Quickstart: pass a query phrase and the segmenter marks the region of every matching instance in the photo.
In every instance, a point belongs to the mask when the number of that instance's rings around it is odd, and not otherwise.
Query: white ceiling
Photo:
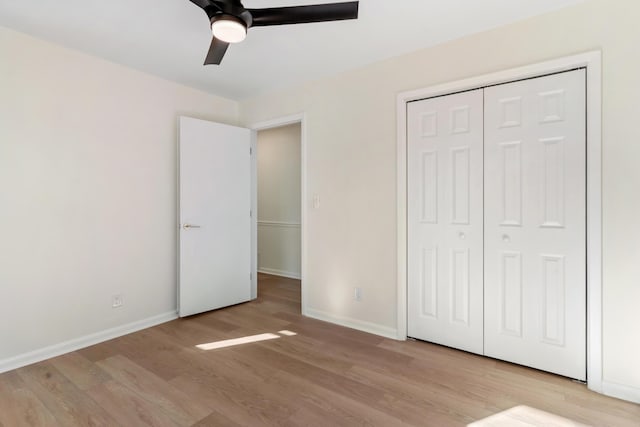
[[[0,0],[0,25],[26,33],[177,82],[228,98],[239,99],[316,79],[492,28],[556,9],[579,3],[584,0],[360,0],[359,20],[312,24],[251,28],[245,42],[230,46],[221,66],[202,66],[211,40],[208,19],[202,10],[187,0]],[[244,7],[255,8],[332,2],[325,0],[244,0]]]

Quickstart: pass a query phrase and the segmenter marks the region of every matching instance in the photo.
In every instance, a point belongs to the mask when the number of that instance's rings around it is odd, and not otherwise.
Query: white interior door
[[[482,89],[461,93],[408,103],[408,296],[408,336],[481,354],[483,350],[483,221],[483,94]]]
[[[251,156],[250,152],[251,130],[185,117],[179,117],[179,290],[178,310],[181,317],[203,312],[247,301],[251,298],[252,282],[251,229]]]
[[[583,380],[586,376],[586,138],[585,69],[485,88],[485,355]]]

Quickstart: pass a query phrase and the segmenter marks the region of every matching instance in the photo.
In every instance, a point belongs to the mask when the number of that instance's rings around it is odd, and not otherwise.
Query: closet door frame
[[[397,340],[407,340],[407,161],[407,103],[412,101],[531,78],[582,68],[586,68],[587,142],[587,282],[587,380],[588,388],[599,393],[603,393],[602,374],[602,183],[602,120],[601,51],[594,51],[498,72],[401,93],[397,97],[397,295]]]

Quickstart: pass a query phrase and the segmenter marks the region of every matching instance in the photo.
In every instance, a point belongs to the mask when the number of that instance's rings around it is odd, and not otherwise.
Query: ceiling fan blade
[[[212,64],[219,65],[221,62],[228,48],[229,44],[214,37],[212,40],[209,51],[205,60],[204,65],[208,65]]]
[[[218,7],[210,0],[189,0],[193,3],[203,9],[212,5]]]
[[[189,0],[193,3],[203,9],[208,6],[209,6],[210,2],[209,0]]]
[[[217,13],[222,12],[222,8],[216,1],[212,0],[189,0],[194,4],[198,6],[205,11],[210,18]]]
[[[314,5],[285,7],[281,7],[257,9],[246,9],[251,13],[253,21],[251,26],[267,26],[318,22],[357,19],[358,15],[358,1],[335,3]]]

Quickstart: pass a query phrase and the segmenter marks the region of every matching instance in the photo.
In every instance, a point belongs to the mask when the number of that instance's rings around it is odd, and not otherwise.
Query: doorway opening
[[[275,298],[280,302],[286,302],[290,308],[304,313],[303,279],[304,275],[304,127],[302,115],[273,121],[252,126],[256,133],[255,141],[256,223],[257,270],[258,274],[257,293],[258,298],[267,300]]]

